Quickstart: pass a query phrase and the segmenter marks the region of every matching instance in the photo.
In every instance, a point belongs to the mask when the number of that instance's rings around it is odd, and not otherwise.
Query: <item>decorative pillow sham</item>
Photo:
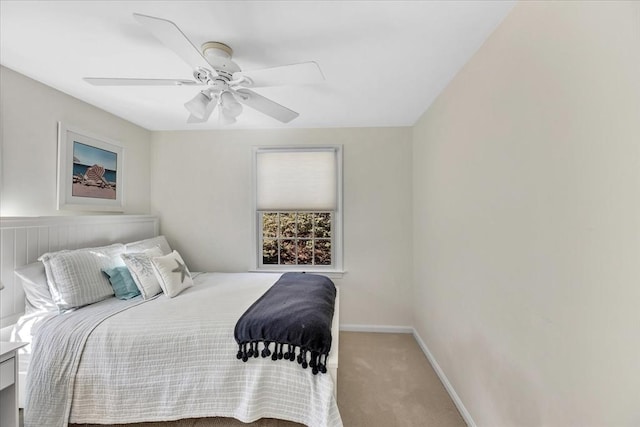
[[[14,270],[15,274],[21,282],[25,295],[25,313],[29,314],[35,311],[58,311],[58,308],[54,302],[48,286],[44,264],[38,261],[19,267]]]
[[[127,253],[121,254],[121,257],[128,268],[135,283],[142,295],[143,299],[148,299],[156,295],[162,291],[151,262],[151,257],[159,257],[163,255],[162,250],[157,246],[140,253]]]
[[[39,259],[44,264],[48,285],[54,302],[61,312],[100,301],[114,295],[114,291],[106,277],[101,270],[123,265],[120,255],[124,252],[124,247],[121,243],[108,246],[93,248],[86,248],[74,250],[65,250],[42,255]]]
[[[159,247],[162,251],[162,255],[170,254],[172,250],[165,236],[162,235],[155,237],[125,244],[125,253],[140,253],[146,250],[151,249],[155,247]]]
[[[194,285],[190,273],[179,253],[174,250],[171,254],[159,257],[153,257],[152,262],[156,276],[164,293],[171,298],[175,297],[184,290]]]
[[[107,275],[115,293],[116,298],[124,300],[130,299],[140,295],[141,293],[136,284],[127,266],[119,266],[109,269],[103,269],[102,271]]]

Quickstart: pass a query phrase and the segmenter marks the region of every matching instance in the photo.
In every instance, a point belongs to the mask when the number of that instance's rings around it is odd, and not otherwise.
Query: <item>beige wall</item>
[[[521,2],[418,122],[413,131],[414,245],[414,324],[478,426],[640,426],[640,2]]]
[[[0,142],[1,146],[0,195],[0,216],[40,216],[70,214],[78,215],[79,211],[57,211],[57,122],[59,121],[120,142],[125,150],[125,161],[124,170],[125,184],[124,193],[125,213],[148,213],[150,201],[149,191],[150,161],[150,133],[146,130],[4,67],[0,67]]]
[[[344,180],[344,265],[346,272],[343,278],[334,280],[341,288],[341,324],[403,326],[410,326],[411,255],[411,128],[374,128],[369,129],[327,129],[247,131],[153,132],[152,139],[152,211],[160,215],[162,231],[186,258],[192,269],[210,271],[245,271],[250,267],[251,245],[251,177],[252,147],[259,145],[343,144]]]

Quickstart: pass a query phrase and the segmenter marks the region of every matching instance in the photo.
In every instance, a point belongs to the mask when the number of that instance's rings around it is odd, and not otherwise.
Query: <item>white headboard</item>
[[[0,330],[14,324],[24,311],[25,304],[23,288],[15,279],[14,268],[36,261],[39,256],[46,252],[84,247],[100,246],[117,242],[125,243],[159,235],[159,218],[149,215],[92,215],[90,216],[29,217],[0,217],[0,279],[5,288],[0,291]]]

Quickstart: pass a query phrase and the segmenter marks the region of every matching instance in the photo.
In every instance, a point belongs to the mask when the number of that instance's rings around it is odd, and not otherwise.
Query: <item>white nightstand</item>
[[[27,345],[27,343],[11,342],[0,342],[0,427],[18,427],[19,423],[18,412],[18,350]]]

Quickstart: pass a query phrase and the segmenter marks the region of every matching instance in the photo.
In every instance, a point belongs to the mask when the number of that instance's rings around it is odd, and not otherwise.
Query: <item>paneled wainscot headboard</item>
[[[24,293],[14,274],[14,269],[35,261],[44,253],[59,250],[98,246],[119,242],[125,243],[156,236],[159,232],[159,220],[156,216],[146,215],[92,215],[88,216],[28,217],[0,217],[0,279],[5,288],[0,291],[0,336],[5,336],[10,328],[24,312],[25,306]]]

